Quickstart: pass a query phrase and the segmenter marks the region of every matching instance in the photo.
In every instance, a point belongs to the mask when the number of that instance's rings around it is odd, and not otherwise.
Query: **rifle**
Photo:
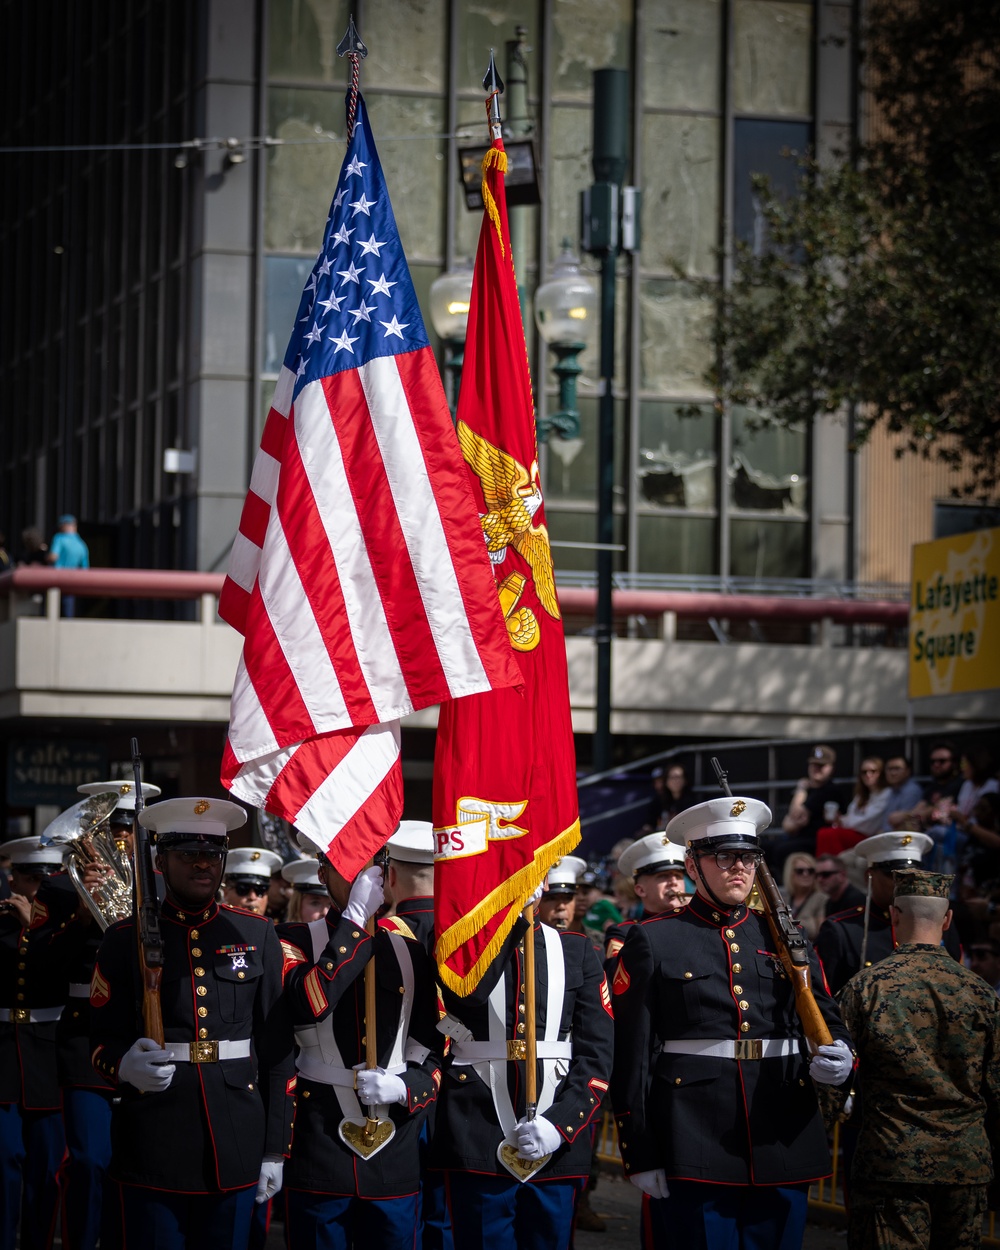
[[[757,868],[756,883],[765,916],[783,966],[792,984],[796,1009],[802,1024],[805,1036],[813,1050],[822,1045],[832,1045],[833,1039],[812,992],[807,940],[798,927],[787,904],[783,900],[765,860],[761,858]],[[716,757],[712,757],[710,761],[722,792],[733,798],[727,779],[727,774]]]
[[[142,984],[142,1007],[145,1035],[163,1047],[164,1035],[160,995],[164,959],[163,946],[159,923],[158,906],[148,832],[139,822],[139,816],[144,806],[141,776],[141,760],[137,740],[134,736],[130,741],[135,785],[135,819],[133,844],[134,860],[134,915],[136,919],[137,948]]]

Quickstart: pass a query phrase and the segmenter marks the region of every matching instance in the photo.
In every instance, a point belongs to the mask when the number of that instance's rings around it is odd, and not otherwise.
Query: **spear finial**
[[[360,74],[360,61],[368,56],[368,49],[359,36],[352,15],[349,20],[348,30],[336,49],[339,56],[347,56],[351,66],[351,79],[347,121],[348,125],[348,141],[353,138],[356,116]]]
[[[499,97],[505,91],[505,85],[497,69],[493,50],[491,47],[489,65],[483,80],[483,88],[487,93],[487,112],[492,141],[502,137],[502,127],[500,118]]]

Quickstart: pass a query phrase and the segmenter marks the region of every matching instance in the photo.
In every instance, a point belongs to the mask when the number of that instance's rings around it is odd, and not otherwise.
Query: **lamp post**
[[[470,262],[460,262],[432,282],[430,289],[430,313],[433,326],[444,346],[446,374],[451,378],[448,399],[452,413],[456,410],[461,381],[461,374],[464,358],[464,349],[471,299],[473,271]]]
[[[578,361],[579,354],[586,347],[597,312],[597,293],[593,285],[583,273],[568,240],[564,240],[562,252],[554,265],[551,278],[537,289],[535,297],[535,319],[540,335],[558,358],[554,370],[559,382],[559,410],[537,421],[538,441],[545,442],[551,434],[563,439],[577,438],[580,432],[580,419],[577,407],[576,380],[582,369]]]

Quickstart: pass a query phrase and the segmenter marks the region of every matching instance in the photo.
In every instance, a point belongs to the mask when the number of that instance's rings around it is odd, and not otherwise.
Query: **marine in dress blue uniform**
[[[686,908],[635,924],[626,938],[612,984],[616,1049],[611,1091],[626,1176],[651,1198],[670,1198],[671,1238],[692,1250],[800,1249],[804,1227],[808,1184],[830,1173],[830,1153],[812,1081],[840,1085],[849,1079],[853,1064],[848,1035],[813,958],[813,991],[835,1041],[810,1060],[794,1005],[794,996],[764,917],[746,906],[761,853],[757,834],[770,823],[770,811],[758,800],[726,797],[699,804],[671,820],[666,832],[687,850],[687,869],[698,889]]]
[[[432,961],[408,926],[389,917],[370,936],[365,926],[384,904],[382,870],[369,867],[351,884],[323,860],[318,870],[335,903],[326,915],[311,923],[278,926],[287,964],[285,992],[295,1026],[298,1078],[298,1105],[293,1148],[285,1180],[285,1227],[289,1250],[342,1250],[365,1243],[386,1250],[412,1250],[417,1226],[420,1183],[419,1138],[425,1112],[436,1097],[440,1076],[441,1036],[436,1032],[437,1012]],[[352,1147],[365,1120],[365,1107],[377,1107],[377,1119],[391,1123],[391,1137],[365,1158]],[[366,1020],[364,969],[372,959],[375,971],[376,1021]],[[367,1038],[374,1022],[378,1067],[366,1071]]]
[[[433,1153],[435,1166],[445,1171],[456,1247],[515,1244],[522,1250],[563,1250],[570,1245],[574,1207],[578,1191],[589,1175],[592,1149],[591,1127],[610,1079],[613,1031],[609,990],[596,954],[587,936],[537,923],[527,940],[533,941],[536,973],[537,1115],[531,1122],[526,1119],[524,1076],[525,979],[521,941],[526,936],[527,922],[519,918],[502,950],[469,997],[459,997],[445,987],[442,992],[446,1014],[438,1027],[452,1039],[438,1109]],[[512,1154],[534,1166],[545,1158],[544,1166],[526,1175]]]
[[[609,928],[605,936],[605,973],[612,978],[617,965],[616,957],[621,949],[630,927],[638,921],[686,906],[689,899],[684,863],[685,853],[682,848],[670,842],[664,831],[660,830],[638,839],[623,851],[617,862],[618,870],[623,876],[632,878],[637,898],[641,901],[642,913],[636,920],[626,920]]]
[[[268,893],[272,876],[282,868],[281,856],[272,851],[258,847],[239,847],[230,851],[227,858],[222,890],[222,901],[231,906],[235,906],[263,915],[267,915]]]
[[[41,846],[38,836],[16,839],[0,846],[0,854],[10,858],[12,895],[0,909],[0,1175],[3,1181],[0,1208],[0,1244],[14,1247],[20,1217],[22,1250],[42,1250],[52,1244],[59,1203],[58,1171],[65,1149],[56,1061],[55,1034],[67,997],[69,971],[85,931],[77,916],[79,900],[62,868],[62,852],[58,848]]]
[[[143,1037],[135,923],[131,918],[107,929],[90,986],[92,1062],[121,1098],[113,1110],[111,1176],[119,1183],[125,1245],[167,1250],[246,1246],[254,1200],[265,1201],[280,1188],[283,1158],[290,1148],[294,1082],[291,1030],[281,993],[283,959],[274,925],[263,917],[214,902],[224,867],[229,831],[245,823],[245,810],[226,800],[187,797],[151,805],[140,814],[140,823],[150,829],[166,891],[160,910],[164,957],[161,997],[165,1046]]]

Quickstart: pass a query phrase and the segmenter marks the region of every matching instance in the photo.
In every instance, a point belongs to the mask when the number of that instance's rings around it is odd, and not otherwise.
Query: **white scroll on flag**
[[[522,683],[511,653],[471,487],[407,267],[363,103],[359,98],[357,124],[342,168],[321,251],[305,288],[261,442],[220,602],[220,614],[245,636],[236,678],[221,779],[235,797],[290,820],[349,880],[392,833],[403,810],[398,719],[411,711],[455,698]]]

